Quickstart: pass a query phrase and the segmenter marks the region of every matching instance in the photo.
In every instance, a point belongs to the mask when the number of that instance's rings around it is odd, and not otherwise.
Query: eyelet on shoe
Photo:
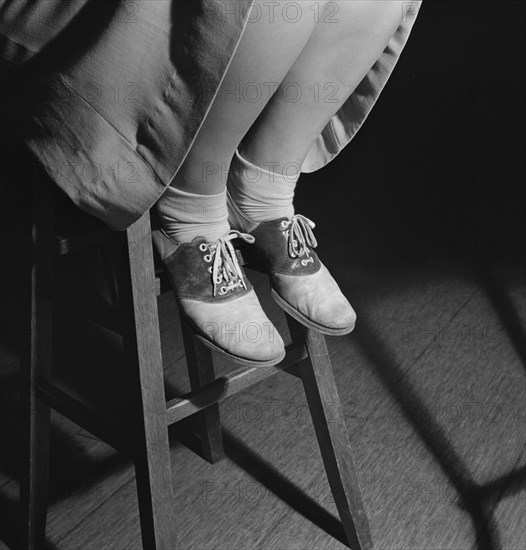
[[[201,243],[199,246],[199,250],[203,252],[205,252],[207,250],[207,246],[206,243]]]
[[[289,237],[290,233],[290,230],[286,230],[285,232],[285,236],[288,237]]]
[[[282,228],[284,228],[288,227],[289,224],[288,223],[286,220],[282,220],[281,225]]]
[[[211,273],[213,272],[213,268],[211,265],[208,269],[208,272]]]
[[[219,277],[216,277],[215,282],[216,284],[220,284],[222,280],[221,276],[217,276]]]
[[[302,266],[306,267],[304,266],[306,266],[308,262],[306,260],[302,260],[301,262]]]
[[[220,293],[223,295],[227,293],[227,291],[226,287],[222,286],[220,289]]]
[[[212,259],[212,256],[209,254],[208,254],[204,256],[204,260],[208,263],[210,263]]]

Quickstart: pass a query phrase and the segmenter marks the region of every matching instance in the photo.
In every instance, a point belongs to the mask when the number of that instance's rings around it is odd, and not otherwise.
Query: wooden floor
[[[524,335],[526,328],[526,297],[523,266],[506,263],[490,275],[460,262],[442,261],[432,257],[402,268],[399,263],[377,269],[350,266],[351,259],[329,257],[326,262],[359,313],[357,329],[347,337],[327,338],[376,548],[380,550],[524,550],[526,546],[526,400]],[[283,373],[225,401],[221,406],[227,457],[213,467],[198,456],[191,422],[173,433],[172,457],[174,486],[182,548],[192,550],[300,550],[329,550],[345,548],[300,381]],[[49,548],[59,550],[129,550],[141,547],[133,467],[128,461],[87,433],[56,414],[53,421],[52,494],[48,525]],[[126,377],[118,365],[116,338],[85,323],[57,323],[57,344],[61,348],[59,373],[102,403],[106,395],[125,387]],[[0,427],[0,548],[15,548],[17,484],[16,469],[15,366],[13,351],[4,347],[1,380],[2,420]],[[174,300],[168,292],[159,301],[168,394],[183,392],[188,385]],[[264,276],[249,271],[268,313],[285,334],[283,316],[268,296]],[[219,372],[230,367],[218,360]]]

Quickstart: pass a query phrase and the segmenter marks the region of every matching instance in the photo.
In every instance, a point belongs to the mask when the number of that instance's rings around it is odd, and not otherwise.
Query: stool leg
[[[139,443],[135,464],[143,546],[145,550],[173,550],[177,548],[174,505],[164,389],[159,322],[155,288],[153,256],[149,212],[127,229],[127,238],[135,330],[135,338],[139,375],[141,405],[139,423]]]
[[[190,381],[191,389],[196,390],[215,380],[215,374],[211,350],[197,342],[191,329],[180,314],[186,358]],[[219,404],[217,402],[196,414],[200,435],[203,457],[212,464],[217,462],[224,457],[224,452],[221,425]]]
[[[38,382],[50,376],[52,355],[52,303],[49,291],[52,287],[54,230],[54,199],[52,185],[36,175],[34,182],[34,198],[30,263],[30,301],[28,309],[28,341],[27,350],[21,359],[22,397],[24,432],[20,482],[22,533],[21,547],[30,550],[39,550],[45,548],[45,536],[48,499],[49,465],[50,408],[38,399],[37,392]],[[47,287],[47,297],[44,292]]]
[[[309,358],[299,364],[300,372],[328,479],[347,539],[348,545],[354,550],[371,550],[373,546],[368,522],[355,470],[342,409],[324,336],[316,330],[304,329]],[[292,333],[299,333],[297,322],[286,315]]]

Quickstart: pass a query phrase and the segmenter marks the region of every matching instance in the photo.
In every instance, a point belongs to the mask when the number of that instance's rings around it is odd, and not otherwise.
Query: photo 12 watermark
[[[255,2],[204,2],[205,9],[225,24],[234,22],[238,24],[245,21],[249,24],[264,21],[271,24],[278,23],[283,23],[292,25],[304,21],[327,24],[335,24],[339,23],[340,2],[332,0],[325,1],[313,0],[286,1],[267,0]]]
[[[221,88],[219,98],[222,103],[257,103],[261,101],[263,106],[272,98],[278,98],[284,103],[295,104],[303,100],[316,104],[320,103],[331,104],[337,104],[341,102],[341,98],[338,96],[341,86],[335,81],[321,82],[317,81],[309,83],[301,83],[289,81],[284,83],[276,82],[260,82],[250,81],[248,82],[233,82]]]
[[[283,498],[260,483],[247,480],[240,480],[225,482],[220,482],[208,480],[200,484],[200,489],[196,497],[205,507],[212,508],[212,507],[237,506],[244,505],[249,506],[274,505],[279,502],[283,502]],[[321,505],[330,505],[335,503],[327,481],[315,481],[306,491],[309,498],[314,500]]]
[[[485,342],[494,343],[498,341],[502,336],[502,329],[498,324],[489,322],[490,323],[441,322],[437,321],[433,322],[415,322],[411,321],[403,324],[401,330],[401,338],[403,343],[415,342],[435,347],[438,347],[445,344],[468,344],[472,345],[481,344]]]

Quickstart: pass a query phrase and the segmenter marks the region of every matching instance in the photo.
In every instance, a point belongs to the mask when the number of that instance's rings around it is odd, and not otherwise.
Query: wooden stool
[[[239,368],[216,380],[211,351],[199,342],[183,322],[184,342],[192,392],[165,402],[159,323],[156,297],[160,292],[160,284],[155,273],[149,212],[122,233],[104,229],[63,237],[56,235],[54,211],[57,191],[54,185],[40,178],[34,182],[31,263],[31,303],[30,344],[26,358],[22,360],[24,423],[28,435],[24,440],[21,497],[23,516],[22,548],[43,550],[45,543],[48,487],[50,412],[52,408],[131,458],[135,465],[143,547],[147,550],[173,550],[180,547],[177,540],[168,435],[168,426],[196,414],[199,422],[203,456],[212,463],[224,456],[218,402],[280,371],[284,371],[302,380],[329,482],[349,546],[356,550],[373,548],[369,528],[356,476],[341,407],[324,336],[299,324],[287,315],[292,340],[284,360],[275,367]],[[110,239],[116,239],[123,252],[120,263],[119,291],[127,298],[122,305],[131,322],[132,329],[127,337],[126,346],[134,366],[138,369],[140,385],[137,414],[123,418],[105,415],[87,406],[52,383],[51,378],[54,261],[56,256],[91,246],[98,246]]]

